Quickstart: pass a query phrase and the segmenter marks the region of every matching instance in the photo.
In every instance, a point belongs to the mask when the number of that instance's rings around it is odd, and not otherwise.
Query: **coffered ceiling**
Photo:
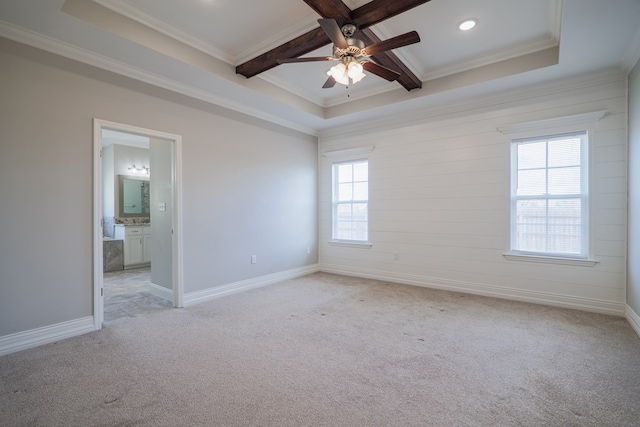
[[[640,17],[640,0],[430,0],[372,26],[373,34],[383,40],[414,30],[421,36],[419,43],[397,49],[392,52],[419,80],[422,87],[408,91],[398,82],[389,82],[371,73],[359,83],[346,87],[339,84],[329,89],[322,89],[331,62],[283,64],[249,78],[236,74],[236,67],[319,26],[317,20],[322,17],[303,0],[23,0],[0,2],[0,36],[18,41],[308,133],[319,134],[333,127],[389,118],[419,110],[455,103],[506,90],[612,68],[624,70],[632,66],[640,54],[640,35],[637,23]],[[370,7],[384,7],[389,1],[343,0],[348,9],[355,10],[370,3]],[[457,25],[466,18],[475,18],[479,24],[473,29],[463,33]],[[326,45],[303,56],[332,56],[331,45]],[[318,2],[331,5],[337,0]]]

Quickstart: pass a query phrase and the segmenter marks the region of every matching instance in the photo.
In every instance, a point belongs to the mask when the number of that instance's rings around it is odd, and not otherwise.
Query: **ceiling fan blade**
[[[277,60],[278,64],[293,63],[306,62],[327,61],[336,60],[335,58],[331,57],[302,57],[298,58],[278,58]]]
[[[336,82],[335,78],[333,76],[329,76],[329,77],[326,81],[322,87],[323,88],[331,88],[335,86]]]
[[[377,43],[376,43],[365,48],[367,55],[372,56],[382,52],[394,49],[408,45],[420,42],[420,37],[416,31],[412,31]]]
[[[362,63],[364,70],[365,70],[385,79],[389,81],[393,81],[399,78],[401,74],[391,69],[377,64],[372,62],[364,62]]]
[[[331,40],[333,44],[342,49],[348,48],[348,45],[340,28],[337,23],[334,19],[319,19],[318,22],[324,31]]]

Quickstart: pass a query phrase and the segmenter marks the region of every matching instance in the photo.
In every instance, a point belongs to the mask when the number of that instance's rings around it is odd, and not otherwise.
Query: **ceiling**
[[[420,110],[455,104],[490,94],[616,67],[626,73],[640,57],[640,0],[432,0],[373,26],[371,30],[383,40],[414,30],[420,34],[421,42],[392,51],[422,82],[422,88],[408,91],[396,82],[388,82],[372,74],[349,88],[338,84],[330,89],[321,89],[331,62],[283,64],[249,79],[235,73],[237,66],[317,27],[320,16],[302,0],[21,0],[0,2],[0,36],[24,43],[206,101],[311,134],[320,135],[333,128],[401,116]],[[478,24],[472,31],[462,32],[456,26],[465,18],[477,18]],[[303,56],[330,56],[332,46],[328,45]],[[371,2],[366,0],[343,0],[352,10]]]

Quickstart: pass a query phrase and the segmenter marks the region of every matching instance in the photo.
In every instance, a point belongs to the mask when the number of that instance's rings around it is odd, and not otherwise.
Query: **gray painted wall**
[[[635,313],[640,315],[640,62],[637,63],[629,76],[628,112],[629,116],[628,121],[629,148],[628,165],[628,255],[627,290],[627,305],[631,307]]]
[[[176,134],[183,136],[184,285],[186,293],[317,263],[317,138],[296,132],[81,64],[0,38],[0,91],[5,102],[0,103],[0,219],[0,336],[11,334],[92,315],[92,207],[93,117]],[[258,264],[250,264],[251,254],[258,255]],[[312,247],[311,255],[306,253],[306,246]]]
[[[160,139],[150,139],[150,162],[151,166],[150,199],[151,211],[150,215],[151,223],[151,283],[169,289],[173,289],[172,282],[172,212],[173,208],[172,191],[172,142]],[[162,212],[159,208],[160,202],[165,203],[166,210]]]

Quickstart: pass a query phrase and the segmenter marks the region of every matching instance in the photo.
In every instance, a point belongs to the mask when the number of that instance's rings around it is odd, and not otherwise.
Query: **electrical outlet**
[[[257,263],[257,259],[256,255],[252,255],[251,258],[251,264],[255,264]]]
[[[307,247],[306,249],[306,253],[309,254],[311,253],[310,247]]]
[[[394,253],[394,260],[398,261],[400,257],[399,258],[399,253]]]

